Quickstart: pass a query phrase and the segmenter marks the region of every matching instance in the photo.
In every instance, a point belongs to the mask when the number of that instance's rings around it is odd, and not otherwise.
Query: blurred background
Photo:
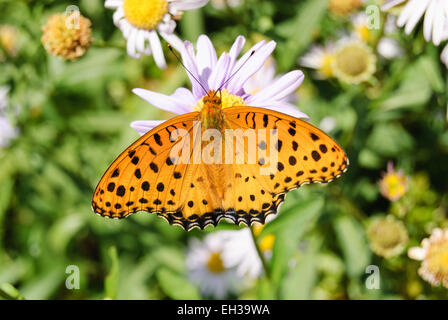
[[[287,0],[212,0],[201,8],[184,12],[178,19],[175,32],[181,39],[195,42],[200,33],[208,35],[219,53],[229,50],[238,34],[246,37],[245,51],[262,39],[276,41],[273,63],[278,74],[297,69],[303,70],[307,78],[295,94],[298,108],[310,116],[310,122],[328,133],[344,148],[350,160],[349,171],[331,184],[306,186],[288,194],[277,218],[262,228],[255,228],[253,240],[247,229],[221,222],[219,227],[186,232],[153,215],[140,213],[119,221],[105,219],[93,214],[90,204],[93,191],[102,174],[119,153],[139,136],[129,125],[133,120],[168,119],[173,115],[159,110],[132,93],[132,88],[143,88],[167,94],[182,86],[190,87],[186,73],[161,40],[168,66],[161,70],[150,55],[135,59],[127,55],[124,35],[113,23],[114,10],[106,9],[102,0],[0,0],[0,299],[190,299],[213,298],[266,299],[448,299],[448,230],[444,239],[433,229],[448,229],[448,133],[447,129],[448,73],[440,57],[443,47],[424,40],[422,20],[409,34],[395,24],[400,8],[384,12],[378,8],[385,1]],[[74,61],[55,55],[43,37],[43,29],[53,14],[64,14],[69,5],[75,5],[91,23],[91,41],[84,45]],[[431,257],[420,241],[430,237],[435,238]],[[253,259],[243,266],[240,256],[244,248]]]

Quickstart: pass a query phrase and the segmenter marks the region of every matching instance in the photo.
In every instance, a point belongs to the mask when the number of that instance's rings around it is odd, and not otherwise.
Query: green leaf
[[[386,157],[389,157],[401,154],[412,150],[414,145],[414,141],[412,137],[400,124],[386,123],[378,123],[374,128],[372,132],[368,138],[366,143],[369,149],[376,152],[376,153]]]
[[[353,218],[349,216],[341,216],[334,220],[334,227],[338,241],[343,253],[347,269],[347,272],[350,277],[359,277],[364,271],[367,265],[369,264],[371,256],[362,226]]]
[[[109,299],[116,299],[117,293],[118,282],[119,262],[118,257],[117,250],[115,246],[113,246],[109,248],[108,253],[109,256],[111,261],[111,267],[109,273],[106,278],[105,281],[105,288],[106,298]]]
[[[320,22],[327,9],[328,4],[328,0],[309,0],[303,4],[297,12],[296,16],[293,21],[288,21],[283,24],[277,25],[277,31],[280,36],[287,39],[286,43],[279,43],[277,51],[281,53],[279,53],[280,58],[278,59],[279,69],[289,71],[296,62],[299,55],[311,42],[314,34],[318,30]]]
[[[4,284],[0,284],[0,296],[6,299],[11,300],[24,300],[24,298],[20,293],[15,287],[8,283],[2,283]]]
[[[317,264],[316,266],[317,259],[316,255],[321,242],[319,240],[319,244],[313,239],[312,242],[308,243],[308,247],[304,253],[299,255],[297,263],[290,273],[285,277],[282,283],[280,297],[283,299],[294,299],[298,300],[303,299],[311,299],[312,290],[317,278]]]
[[[292,207],[287,211],[280,213],[278,217],[267,225],[261,234],[261,238],[264,234],[275,233],[276,238],[273,251],[273,255],[271,263],[271,277],[274,284],[278,285],[283,277],[291,257],[298,247],[300,239],[318,219],[322,211],[324,201],[320,198],[316,199],[312,199],[302,202],[297,206]]]
[[[196,300],[200,299],[200,295],[197,288],[181,275],[177,273],[166,268],[159,268],[156,274],[157,279],[162,289],[168,297],[178,300]]]
[[[258,299],[263,300],[271,300],[276,299],[276,291],[272,283],[268,278],[264,277],[258,280],[257,285],[257,291]]]

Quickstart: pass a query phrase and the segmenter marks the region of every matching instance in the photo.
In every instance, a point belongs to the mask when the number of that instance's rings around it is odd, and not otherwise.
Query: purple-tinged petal
[[[197,101],[190,90],[181,87],[181,88],[176,89],[176,91],[170,96],[173,98],[180,101],[183,101],[186,106],[187,104],[190,108],[190,112],[192,111],[192,107],[196,105],[197,103]]]
[[[283,101],[279,101],[271,100],[272,101],[268,101],[264,104],[252,104],[251,106],[264,108],[287,114],[294,117],[309,120],[309,116],[302,112],[295,106],[289,103]]]
[[[141,120],[139,121],[135,121],[130,124],[130,127],[138,132],[140,136],[142,136],[151,130],[166,121],[162,120]]]
[[[230,67],[232,70],[234,66],[240,53],[244,46],[246,39],[241,35],[237,37],[232,46],[229,52],[229,57],[230,55],[231,61]]]
[[[208,87],[206,83],[201,79],[199,75],[198,68],[195,58],[194,50],[193,46],[189,41],[185,41],[183,50],[181,50],[181,54],[183,62],[186,69],[190,72],[187,72],[189,77],[192,84],[192,91],[196,99],[200,100],[199,99],[204,96],[207,92],[204,93],[204,89],[208,91]]]
[[[262,67],[275,48],[276,44],[274,41],[271,41],[259,49],[251,56],[252,50],[248,52],[250,57],[251,58],[243,60],[243,64],[240,70],[238,72],[238,66],[242,58],[236,65],[233,72],[237,72],[233,79],[229,82],[228,87],[230,92],[237,94],[241,93],[243,90],[244,83]]]
[[[160,109],[177,114],[182,114],[186,113],[191,112],[191,107],[182,99],[176,96],[169,96],[151,91],[137,88],[132,90],[138,96]]]
[[[202,79],[208,79],[211,73],[217,62],[217,55],[214,47],[209,38],[205,35],[201,35],[198,39],[196,47],[197,49],[196,60],[198,67],[199,74],[200,74]]]
[[[303,72],[299,70],[295,70],[288,73],[284,75],[270,85],[250,97],[247,101],[248,104],[253,105],[254,103],[259,104],[272,99],[279,100],[285,99],[299,87],[304,80],[304,76]]]
[[[213,70],[208,82],[209,88],[216,90],[219,89],[222,84],[227,78],[229,75],[228,70],[230,62],[230,58],[227,53],[223,53],[220,57],[216,66]]]

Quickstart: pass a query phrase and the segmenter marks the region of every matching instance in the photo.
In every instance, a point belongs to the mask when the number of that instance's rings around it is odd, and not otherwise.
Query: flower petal
[[[264,108],[287,114],[294,117],[309,120],[309,116],[299,110],[296,106],[286,102],[282,101],[270,100],[271,101],[267,101],[263,104],[259,104],[255,103],[256,104],[251,104],[251,106]]]
[[[235,94],[241,93],[243,90],[244,83],[263,66],[268,57],[270,56],[275,48],[276,44],[274,41],[270,41],[270,42],[258,49],[253,49],[247,53],[250,53],[244,61],[244,57],[237,62],[233,71],[231,72],[237,72],[233,79],[229,81],[228,85],[226,86],[229,90],[231,92]],[[241,65],[241,69],[238,71],[239,65]],[[256,52],[251,56],[253,50]]]
[[[130,124],[131,128],[135,130],[139,133],[140,136],[142,136],[157,126],[166,121],[162,120],[141,120],[139,121],[135,121]]]
[[[200,35],[197,42],[196,46],[197,50],[196,59],[197,64],[199,73],[203,79],[207,79],[210,75],[217,62],[217,55],[214,47],[209,38],[205,35]]]
[[[138,96],[160,109],[177,114],[182,114],[186,113],[191,112],[191,108],[188,106],[184,100],[177,96],[169,96],[155,92],[143,89],[138,88],[131,90]]]
[[[288,73],[278,79],[268,86],[249,98],[247,102],[250,104],[254,103],[259,104],[263,103],[263,101],[275,99],[278,100],[282,100],[286,98],[298,88],[304,80],[304,76],[303,72],[299,70],[295,70]]]
[[[158,36],[156,31],[153,30],[148,33],[149,40],[151,47],[151,48],[155,62],[160,69],[165,69],[166,67],[166,62],[164,56],[163,51],[160,40]]]
[[[194,0],[192,1],[171,1],[169,5],[172,10],[182,11],[200,8],[204,6],[208,3],[209,0]]]

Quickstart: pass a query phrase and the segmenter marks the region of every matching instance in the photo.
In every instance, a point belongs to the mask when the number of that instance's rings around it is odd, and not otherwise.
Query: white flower
[[[263,272],[263,267],[253,240],[250,229],[248,227],[235,231],[222,231],[220,232],[225,241],[224,250],[222,255],[225,263],[227,266],[236,268],[238,275],[242,277],[247,276],[254,279],[261,275]]]
[[[329,43],[323,46],[321,45],[313,45],[309,51],[305,55],[299,59],[298,63],[302,66],[317,70],[317,74],[318,78],[323,79],[330,78],[334,76],[332,66],[334,59],[335,44]]]
[[[158,33],[177,50],[181,50],[183,46],[182,41],[173,33],[176,26],[174,19],[180,16],[182,11],[199,8],[206,4],[209,0],[190,0],[192,1],[181,0],[105,0],[105,7],[116,10],[113,16],[114,24],[122,30],[123,35],[127,41],[127,49],[128,55],[134,58],[139,58],[143,55],[153,55],[156,64],[161,68],[166,68],[166,63]]]
[[[228,267],[224,264],[222,255],[224,250],[225,238],[218,231],[205,237],[202,241],[194,239],[190,242],[187,254],[186,261],[188,272],[188,276],[191,281],[200,288],[201,292],[204,297],[214,297],[220,299],[226,298],[229,294],[236,294],[241,287],[242,279],[238,275],[235,268]]]
[[[408,250],[408,256],[413,259],[423,261],[418,272],[421,277],[436,287],[441,284],[448,289],[448,229],[444,230],[437,228],[432,231],[431,237],[423,239],[421,243],[421,247],[413,247]]]
[[[386,37],[384,37],[380,39],[380,40],[377,47],[378,52],[383,58],[388,59],[393,59],[399,57],[403,55],[403,50],[398,41],[392,38]]]
[[[409,35],[423,16],[424,16],[424,24],[423,26],[424,36],[427,42],[432,41],[437,46],[444,40],[448,38],[448,1],[444,0],[408,0],[398,18],[397,25],[400,27],[405,27],[405,32]],[[382,7],[383,10],[387,10],[397,5],[404,3],[407,0],[388,0]]]

